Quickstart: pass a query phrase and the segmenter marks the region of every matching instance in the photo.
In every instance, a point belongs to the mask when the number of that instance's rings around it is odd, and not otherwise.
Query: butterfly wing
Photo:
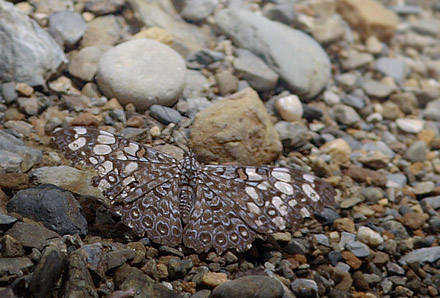
[[[309,217],[315,212],[319,212],[325,207],[334,203],[335,191],[328,183],[312,175],[297,170],[278,167],[257,167],[227,166],[207,166],[203,168],[201,180],[215,195],[223,199],[224,203],[255,232],[261,234],[266,234],[297,226],[305,217]]]
[[[202,182],[197,184],[195,204],[188,223],[184,228],[183,239],[185,246],[192,248],[199,253],[203,251],[206,252],[212,247],[220,254],[229,249],[234,248],[240,251],[248,250],[257,235],[240,217],[223,198],[221,198]]]
[[[60,130],[54,133],[53,140],[56,146],[63,151],[66,157],[76,163],[82,162],[96,169],[98,174],[92,181],[112,203],[115,211],[122,216],[123,222],[134,229],[140,235],[146,234],[152,240],[162,244],[174,246],[181,242],[182,229],[179,211],[178,184],[175,178],[179,171],[177,161],[168,155],[111,133],[94,128],[75,127]]]

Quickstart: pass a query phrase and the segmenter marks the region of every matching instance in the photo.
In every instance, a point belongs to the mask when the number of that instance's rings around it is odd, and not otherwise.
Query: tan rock
[[[338,231],[345,232],[349,232],[353,233],[356,232],[355,224],[354,223],[351,219],[347,218],[338,218],[340,219],[336,219],[333,224]]]
[[[320,150],[324,153],[326,153],[330,155],[333,160],[333,161],[341,163],[348,161],[351,153],[351,148],[347,142],[345,140],[341,139],[336,139],[334,140],[326,143],[320,147]]]
[[[18,93],[23,96],[29,97],[30,96],[34,93],[34,89],[30,86],[25,83],[20,82],[16,84],[15,88]]]
[[[191,129],[190,146],[198,156],[200,161],[208,163],[213,162],[223,163],[226,162],[235,162],[248,165],[257,165],[266,164],[271,162],[278,157],[282,150],[282,146],[278,135],[271,122],[270,117],[258,95],[254,90],[248,88],[212,105],[198,114],[195,119]]]
[[[398,22],[398,18],[395,13],[387,9],[378,2],[373,0],[338,0],[338,11],[343,17],[360,35],[364,40],[373,35],[377,36],[380,40],[388,41],[394,36]]]
[[[152,27],[148,28],[144,28],[139,32],[132,36],[132,38],[146,38],[155,40],[164,44],[171,45],[173,42],[173,38],[172,34],[168,31],[162,28],[156,27]]]
[[[226,273],[218,272],[208,272],[204,274],[202,278],[202,283],[210,287],[214,287],[213,288],[219,285],[228,281]]]

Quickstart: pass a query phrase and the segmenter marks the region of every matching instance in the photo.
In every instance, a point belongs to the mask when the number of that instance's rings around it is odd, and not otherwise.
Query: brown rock
[[[391,11],[382,6],[379,2],[372,0],[338,0],[338,11],[349,24],[355,29],[356,29],[362,38],[366,39],[372,35],[377,36],[380,40],[388,41],[392,38],[396,30],[398,21],[398,17]]]
[[[19,94],[23,96],[29,97],[34,93],[34,89],[30,86],[25,83],[20,82],[16,84],[15,88],[18,93]]]
[[[354,269],[359,269],[362,264],[362,261],[353,254],[352,252],[348,251],[344,251],[342,254],[342,256],[347,264]]]
[[[362,272],[361,271],[357,271],[352,274],[353,284],[353,286],[359,291],[367,291],[370,289],[368,283],[365,278]]]
[[[413,229],[411,230],[416,230],[420,228],[424,225],[425,221],[425,218],[423,214],[415,212],[407,212],[402,218],[402,223],[409,228]]]
[[[99,125],[101,121],[99,118],[90,113],[86,112],[82,113],[81,113],[73,119],[70,123],[71,126],[99,126]]]
[[[28,174],[20,173],[3,173],[5,174],[0,174],[0,188],[7,189],[11,189],[15,190],[22,189],[29,187],[29,176]]]
[[[234,76],[231,72],[227,70],[223,70],[215,74],[215,76],[220,93],[220,94],[224,95],[233,93],[237,91],[239,86],[239,82],[238,78]]]
[[[383,104],[383,109],[382,114],[384,118],[384,119],[391,120],[395,120],[399,118],[403,118],[404,117],[404,113],[402,112],[400,108],[396,103],[389,101],[388,101]]]
[[[140,30],[139,32],[132,36],[132,38],[146,38],[155,40],[160,42],[164,44],[171,45],[173,42],[173,38],[172,34],[168,31],[162,28],[156,27],[148,27],[150,28],[145,28]]]
[[[409,93],[400,93],[394,94],[390,96],[389,102],[395,103],[400,109],[400,110],[406,114],[411,114],[417,111],[418,106],[418,102],[416,96],[412,93],[407,92]]]
[[[18,257],[23,256],[25,252],[22,246],[19,241],[9,235],[5,235],[5,236],[0,239],[2,257]]]
[[[207,163],[212,162],[224,163],[225,162],[235,162],[248,165],[259,165],[269,163],[278,157],[282,150],[282,146],[279,137],[272,124],[269,116],[262,102],[254,90],[249,88],[237,93],[226,99],[212,105],[197,115],[191,129],[191,133],[190,146],[198,156],[200,160]]]
[[[383,266],[384,265],[390,260],[389,255],[383,252],[379,251],[376,251],[372,260],[373,263],[379,266]]]
[[[334,161],[340,163],[342,163],[348,161],[351,153],[351,148],[347,142],[345,140],[341,139],[336,139],[334,140],[326,143],[321,146],[320,149],[323,153],[329,154]]]
[[[423,130],[417,134],[417,138],[422,141],[426,143],[428,145],[430,145],[433,141],[436,136],[436,133],[432,130]]]
[[[145,258],[146,250],[145,245],[140,242],[132,242],[127,244],[128,247],[134,249],[135,251],[135,256],[132,261],[133,264],[138,264],[143,262]]]
[[[228,281],[227,274],[222,272],[208,272],[204,274],[201,281],[205,285],[213,288],[219,285]]]
[[[11,236],[20,242],[21,246],[32,248],[36,248],[42,250],[47,243],[60,236],[56,233],[35,222],[30,221],[28,222],[16,222],[12,228],[8,230],[6,234]]]
[[[386,175],[384,173],[367,169],[356,166],[351,166],[351,167],[344,171],[344,174],[351,177],[354,181],[361,182],[378,186],[385,186],[385,185],[387,181]]]
[[[356,232],[355,224],[354,223],[351,219],[347,218],[339,218],[334,221],[334,225],[335,227],[338,231],[342,231],[354,233]]]

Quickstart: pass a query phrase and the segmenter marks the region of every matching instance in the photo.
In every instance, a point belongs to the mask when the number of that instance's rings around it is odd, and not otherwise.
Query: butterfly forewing
[[[322,210],[326,206],[333,204],[335,192],[328,184],[312,175],[291,169],[272,167],[254,167],[222,165],[201,166],[190,152],[180,163],[166,154],[102,130],[91,128],[76,127],[57,131],[54,135],[54,142],[65,153],[66,157],[76,163],[81,161],[95,168],[98,174],[93,180],[93,184],[99,188],[112,202],[114,210],[122,216],[122,221],[132,228],[138,235],[145,235],[157,243],[173,246],[183,243],[198,252],[206,252],[213,247],[219,253],[234,248],[241,252],[248,249],[255,238],[296,226],[302,219]]]

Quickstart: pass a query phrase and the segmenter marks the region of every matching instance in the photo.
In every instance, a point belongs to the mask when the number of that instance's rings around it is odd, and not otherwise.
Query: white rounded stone
[[[148,39],[135,39],[123,43],[116,46],[107,51],[101,58],[98,65],[97,78],[98,85],[103,94],[109,98],[116,97],[121,104],[133,103],[139,111],[144,111],[154,104],[170,106],[176,102],[183,89],[185,84],[186,66],[183,58],[175,51],[171,48],[159,42]]]
[[[278,99],[275,104],[278,113],[279,113],[283,120],[290,121],[297,121],[302,118],[303,113],[303,109],[302,104],[298,96],[294,95],[290,95]]]

